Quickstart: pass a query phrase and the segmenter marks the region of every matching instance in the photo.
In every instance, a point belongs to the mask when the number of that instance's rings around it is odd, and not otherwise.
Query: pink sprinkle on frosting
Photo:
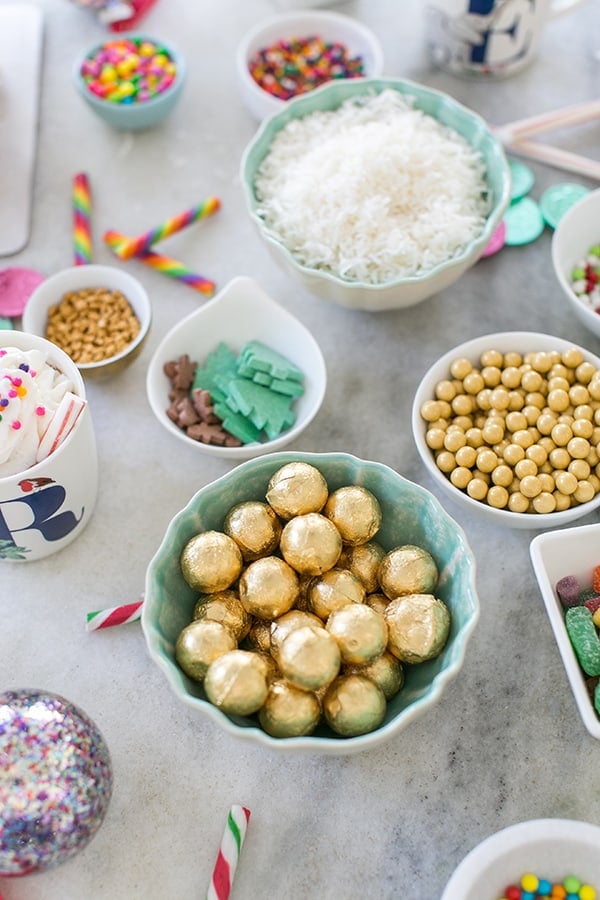
[[[18,420],[14,420],[16,421],[12,422],[11,427],[15,430],[19,430],[21,427],[21,422]]]
[[[44,416],[46,413],[45,407],[43,406],[37,406],[35,410],[36,415],[40,416]]]

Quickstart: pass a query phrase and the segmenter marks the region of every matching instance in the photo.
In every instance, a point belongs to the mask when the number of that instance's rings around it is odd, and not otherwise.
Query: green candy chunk
[[[220,342],[215,350],[209,354],[203,367],[197,366],[192,390],[197,388],[209,390],[214,399],[223,399],[223,384],[236,375],[236,356],[227,346],[224,342]]]
[[[302,396],[304,392],[304,388],[303,385],[295,381],[287,379],[283,380],[279,379],[272,379],[270,386],[271,390],[280,393],[296,398]]]
[[[600,257],[600,244],[596,244],[589,249],[589,255],[596,257]]]
[[[241,363],[258,371],[266,372],[276,378],[283,379],[292,379],[298,381],[302,381],[304,377],[303,372],[290,361],[273,349],[258,341],[251,341],[246,343],[242,349],[240,356]]]
[[[231,434],[235,436],[245,444],[259,442],[261,438],[261,430],[256,428],[246,417],[238,413],[234,412],[223,403],[215,403],[214,408],[215,413],[222,421],[222,427]]]
[[[572,270],[571,275],[571,279],[574,281],[579,281],[585,279],[585,269],[577,267]]]
[[[226,401],[227,405],[248,417],[257,428],[264,428],[269,438],[273,439],[285,428],[290,426],[295,420],[295,416],[290,407],[291,398],[245,379],[239,378],[230,382]]]
[[[568,635],[580,665],[584,672],[590,676],[600,676],[600,640],[590,610],[583,606],[576,606],[568,609],[565,615],[565,623]]]
[[[594,707],[597,713],[600,715],[600,682],[598,682],[594,690]]]

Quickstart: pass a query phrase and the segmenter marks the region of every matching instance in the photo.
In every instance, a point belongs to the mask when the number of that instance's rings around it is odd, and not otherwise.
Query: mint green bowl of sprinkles
[[[313,293],[329,301],[351,308],[376,311],[412,306],[452,285],[480,258],[510,202],[511,181],[509,168],[502,145],[479,115],[444,93],[405,79],[391,78],[364,78],[328,83],[302,96],[289,100],[282,109],[265,119],[244,151],[241,163],[241,179],[249,214],[275,260]],[[285,238],[280,227],[274,227],[262,185],[271,177],[274,197],[271,207],[281,205],[287,167],[275,172],[274,142],[280,143],[283,137],[309,129],[316,113],[320,129],[323,114],[338,113],[345,103],[360,110],[371,102],[381,102],[381,95],[389,96],[389,91],[397,94],[420,115],[420,126],[436,129],[457,143],[481,170],[479,182],[468,185],[471,195],[465,202],[481,201],[477,225],[462,245],[447,227],[449,243],[456,243],[447,254],[428,263],[439,228],[430,227],[429,243],[417,240],[406,250],[412,254],[412,268],[399,266],[395,275],[392,264],[384,274],[377,273],[377,261],[372,266],[374,277],[361,277],[330,265],[328,261],[307,261],[306,246],[319,244],[319,236]],[[369,203],[395,203],[388,196],[390,188],[401,194],[408,183],[418,201],[431,184],[415,181],[417,168],[428,161],[415,157],[416,166],[399,173],[397,167],[384,172],[380,196],[367,183],[359,184],[350,170],[345,183],[339,181],[340,194],[346,189],[349,198],[347,207],[339,212],[338,221],[351,220],[350,206],[359,211]],[[315,165],[316,190],[312,190],[309,181],[303,184],[305,198],[316,204],[306,212],[312,222],[322,222],[324,230],[332,194],[319,165]],[[383,220],[381,231],[401,239],[405,218]],[[439,185],[453,203],[452,194],[456,192],[450,174],[446,182]],[[357,155],[353,171],[370,171],[363,158]],[[382,258],[378,248],[374,248],[373,260]],[[396,247],[385,249],[393,257]],[[326,163],[327,155],[323,149],[322,162]],[[456,153],[453,164],[461,157]]]

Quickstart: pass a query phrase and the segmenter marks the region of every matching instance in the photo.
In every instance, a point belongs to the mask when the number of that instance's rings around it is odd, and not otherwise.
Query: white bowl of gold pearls
[[[349,754],[376,745],[404,727],[439,699],[445,685],[460,669],[468,641],[478,617],[474,559],[462,531],[431,493],[383,465],[340,453],[274,453],[248,461],[198,492],[174,519],[148,569],[142,623],[148,647],[179,699],[237,736],[274,748]]]
[[[413,434],[420,456],[436,484],[466,509],[495,523],[517,528],[538,529],[554,528],[573,521],[600,507],[600,359],[587,350],[559,337],[533,332],[507,332],[479,336],[448,351],[425,373],[415,395],[412,412]]]

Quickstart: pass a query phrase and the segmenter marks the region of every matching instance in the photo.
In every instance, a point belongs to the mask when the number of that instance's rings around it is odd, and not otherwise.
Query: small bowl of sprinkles
[[[114,38],[94,46],[76,60],[73,71],[74,84],[80,95],[96,114],[114,128],[129,131],[147,129],[160,123],[172,112],[180,96],[186,78],[186,66],[182,54],[171,45],[147,36],[132,36]]]
[[[243,100],[252,114],[259,120],[282,108],[288,100],[306,93],[330,81],[366,77],[375,77],[381,74],[383,66],[383,54],[379,41],[372,31],[350,16],[328,11],[303,10],[274,16],[263,21],[245,35],[238,47],[237,66]]]
[[[557,225],[552,238],[552,260],[556,276],[568,302],[575,315],[586,328],[600,338],[600,189],[587,194],[569,209]]]

